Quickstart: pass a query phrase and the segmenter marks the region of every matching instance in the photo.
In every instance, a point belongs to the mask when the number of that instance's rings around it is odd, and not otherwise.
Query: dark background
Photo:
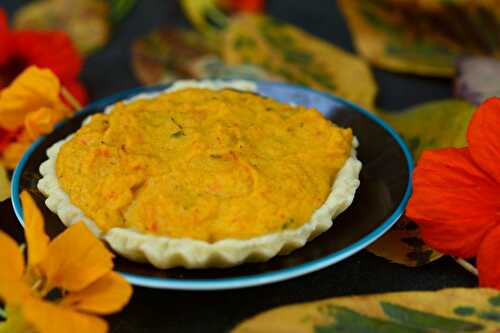
[[[227,332],[237,323],[264,310],[281,305],[322,299],[328,297],[398,291],[419,290],[434,290],[447,287],[471,287],[476,285],[475,278],[449,258],[442,258],[421,268],[409,268],[392,263],[363,251],[335,265],[299,278],[269,285],[238,290],[203,292],[191,292],[147,289],[136,287],[130,304],[119,314],[109,317],[112,333],[173,332],[187,333],[194,332]],[[133,40],[164,24],[187,24],[176,0],[137,0],[138,4],[130,15],[115,29],[112,39],[104,48],[87,59],[82,74],[92,100],[106,96],[122,90],[138,86],[130,67],[130,47]],[[269,14],[294,24],[349,51],[354,52],[349,32],[334,0],[267,0],[267,10]],[[379,89],[377,106],[389,110],[397,110],[422,102],[451,97],[451,80],[425,78],[408,75],[395,74],[373,68]],[[0,204],[1,228],[22,242],[22,231],[12,211],[10,200]],[[0,0],[0,4],[10,13],[27,1]]]

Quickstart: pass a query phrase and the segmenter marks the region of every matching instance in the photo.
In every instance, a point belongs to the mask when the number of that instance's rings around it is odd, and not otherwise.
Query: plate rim
[[[283,281],[311,273],[332,265],[355,254],[373,243],[392,227],[403,214],[407,202],[411,194],[412,188],[413,157],[408,147],[398,133],[381,118],[354,103],[332,94],[319,91],[300,85],[268,81],[246,80],[256,83],[258,90],[261,85],[276,85],[298,89],[311,93],[318,94],[326,98],[331,99],[340,104],[345,105],[367,117],[383,128],[396,142],[402,150],[407,163],[408,173],[407,185],[403,197],[396,208],[387,219],[373,230],[355,242],[335,252],[308,262],[275,271],[229,278],[191,279],[164,278],[155,276],[147,276],[117,271],[132,284],[137,286],[161,289],[188,290],[216,290],[235,289],[258,286]],[[92,109],[105,107],[120,100],[142,93],[155,92],[169,87],[172,83],[164,84],[146,87],[138,87],[122,91],[107,97],[102,98],[89,104],[69,118],[55,125],[54,130],[63,126],[75,116],[88,113]],[[23,170],[29,158],[33,152],[47,137],[50,133],[39,138],[30,145],[15,168],[11,183],[11,202],[18,222],[24,227],[21,204],[19,199],[20,179]]]

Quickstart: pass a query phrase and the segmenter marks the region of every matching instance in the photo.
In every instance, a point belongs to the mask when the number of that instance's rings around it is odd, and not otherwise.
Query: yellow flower
[[[74,110],[67,106],[61,98],[61,94],[68,95],[67,91],[62,87],[59,80],[51,70],[47,69],[41,69],[35,66],[30,66],[25,70],[6,88],[0,92],[0,128],[6,131],[18,131],[19,134],[12,143],[2,147],[1,158],[3,164],[10,168],[14,168],[17,162],[27,147],[39,136],[50,132],[55,124],[65,117],[69,116]]]
[[[25,265],[21,248],[4,233],[0,232],[0,293],[0,297],[6,304],[7,321],[0,323],[0,333],[19,333],[103,333],[108,331],[107,323],[96,315],[105,315],[121,310],[131,297],[132,288],[122,277],[113,271],[112,253],[91,233],[83,223],[78,223],[71,226],[52,241],[45,235],[43,217],[28,192],[22,192],[21,199],[23,206],[25,226],[25,235],[27,246],[27,265]]]
[[[7,146],[4,149],[1,153],[1,161],[4,166],[9,169],[14,169],[18,162],[20,158],[32,142],[33,140],[29,135],[26,130],[24,130],[18,134],[15,141],[11,143]]]
[[[11,186],[7,171],[4,167],[0,165],[0,202],[5,200],[9,198],[10,196],[10,186]]]

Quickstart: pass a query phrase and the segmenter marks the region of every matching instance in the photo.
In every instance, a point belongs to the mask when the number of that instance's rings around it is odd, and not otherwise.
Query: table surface
[[[136,287],[131,302],[121,313],[108,317],[112,333],[205,332],[227,332],[239,322],[260,312],[280,305],[317,300],[332,297],[398,291],[421,290],[433,290],[449,287],[471,287],[476,285],[476,279],[447,256],[421,268],[410,268],[388,262],[365,251],[361,252],[335,265],[299,278],[264,286],[237,290],[202,292],[156,290]],[[109,44],[86,60],[82,76],[93,100],[139,85],[133,75],[130,65],[130,47],[133,40],[162,25],[187,25],[177,2],[173,0],[141,0],[131,14],[117,27]],[[349,51],[354,51],[349,32],[335,2],[331,0],[267,0],[267,10],[269,14],[292,23]],[[388,110],[397,110],[422,102],[451,97],[451,80],[426,78],[391,73],[373,68],[379,89],[377,105]],[[1,228],[14,236],[18,241],[22,241],[22,232],[8,200],[0,204]],[[11,13],[26,1],[2,0],[0,4]]]

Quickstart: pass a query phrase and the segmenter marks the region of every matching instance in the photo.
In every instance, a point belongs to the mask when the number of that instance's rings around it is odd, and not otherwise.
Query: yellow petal
[[[41,270],[45,275],[50,286],[57,287],[70,291],[78,291],[88,286],[107,273],[111,271],[113,264],[112,260],[113,254],[105,247],[103,243],[94,236],[84,224],[80,222],[71,226],[67,229],[50,243],[47,256],[39,266]]]
[[[10,197],[10,183],[7,172],[4,166],[0,165],[0,201],[4,201]]]
[[[24,153],[30,144],[29,142],[17,142],[9,145],[3,152],[1,157],[1,161],[4,166],[8,169],[14,169]]]
[[[23,191],[20,196],[23,208],[24,221],[25,225],[25,234],[28,251],[28,267],[34,267],[37,265],[47,256],[49,239],[44,230],[44,222],[43,217],[40,211],[30,195],[27,191]]]
[[[60,83],[57,77],[49,69],[40,69],[34,66],[30,66],[15,79],[10,86],[0,92],[0,126],[7,129],[12,130],[16,129],[23,125],[24,119],[28,113],[33,112],[44,106],[52,106],[59,105],[61,102],[59,97]]]
[[[32,140],[34,140],[43,134],[51,132],[55,124],[65,117],[68,113],[65,108],[61,107],[42,107],[35,111],[30,113],[25,117],[24,124],[26,131]]]
[[[118,274],[114,272],[109,272],[86,288],[80,291],[70,293],[64,297],[61,304],[67,306],[83,311],[98,314],[110,314],[121,310],[128,302],[132,294],[132,288],[126,280]]]
[[[7,304],[14,306],[18,306],[23,304],[25,300],[31,296],[32,291],[28,284],[27,284],[22,280],[13,280],[8,282],[2,281],[2,286],[0,286],[0,299],[4,301]]]
[[[20,333],[18,332],[27,333],[37,333],[34,328],[24,317],[22,311],[22,307],[19,305],[14,305],[10,303],[5,306],[5,314],[6,320],[1,322],[0,323],[0,333]]]
[[[0,230],[0,279],[8,278],[13,280],[17,279],[21,279],[22,275],[24,271],[24,261],[22,255],[21,250],[17,243],[5,233]]]
[[[18,288],[19,284],[22,284],[21,280],[24,270],[24,260],[20,249],[17,243],[4,232],[0,231],[0,299],[11,302],[18,302],[24,293],[24,288]]]
[[[38,333],[104,333],[108,331],[108,326],[105,321],[97,317],[85,314],[79,313],[68,308],[50,303],[37,298],[31,297],[23,305],[23,315],[36,329]]]

